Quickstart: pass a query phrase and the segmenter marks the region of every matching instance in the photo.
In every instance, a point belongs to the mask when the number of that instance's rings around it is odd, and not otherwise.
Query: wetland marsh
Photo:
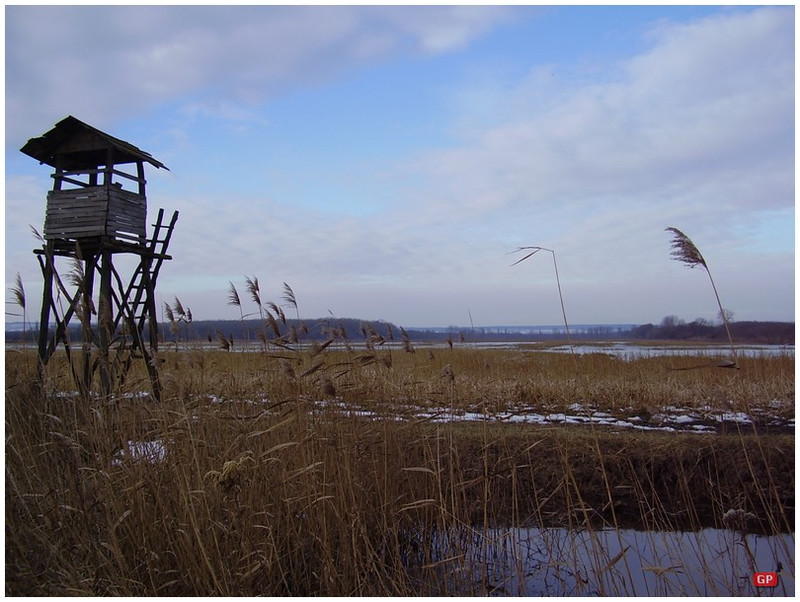
[[[44,383],[37,382],[34,352],[6,351],[6,593],[12,595],[590,595],[754,595],[746,578],[754,571],[773,571],[781,563],[779,595],[794,592],[794,351],[742,355],[739,370],[702,367],[710,355],[612,355],[602,352],[573,354],[504,348],[358,347],[335,343],[248,353],[186,348],[159,352],[163,403],[154,403],[147,391],[147,374],[133,371],[110,399],[80,398],[71,382],[69,364],[58,354],[50,363]]]

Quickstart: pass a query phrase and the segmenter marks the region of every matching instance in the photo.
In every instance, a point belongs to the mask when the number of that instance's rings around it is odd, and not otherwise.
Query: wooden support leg
[[[38,370],[40,382],[44,377],[44,370],[49,358],[47,350],[49,333],[49,319],[52,300],[53,286],[54,259],[53,255],[54,243],[50,240],[46,245],[45,255],[43,260],[40,259],[40,265],[42,269],[44,282],[43,289],[43,295],[40,318],[40,326],[38,342]]]
[[[98,336],[100,383],[100,391],[103,398],[108,399],[112,392],[109,352],[112,334],[112,329],[111,278],[112,256],[110,252],[106,251],[102,253],[100,270],[101,276],[98,307]]]
[[[81,392],[84,397],[88,397],[90,391],[93,378],[93,374],[91,354],[91,348],[93,340],[93,336],[91,324],[91,319],[93,302],[94,276],[97,260],[97,256],[91,256],[85,260],[82,287],[82,307],[80,318],[82,329],[82,345],[83,365],[82,380],[80,384]]]

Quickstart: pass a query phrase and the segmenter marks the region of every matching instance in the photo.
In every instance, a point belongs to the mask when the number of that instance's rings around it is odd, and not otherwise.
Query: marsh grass
[[[619,431],[598,427],[511,425],[488,421],[439,423],[404,412],[409,404],[474,412],[486,417],[508,408],[557,411],[577,402],[621,415],[653,413],[677,404],[717,411],[750,410],[778,400],[777,411],[793,416],[793,357],[740,358],[741,371],[676,371],[671,369],[692,358],[649,358],[626,362],[600,355],[580,356],[578,377],[571,358],[554,354],[456,348],[411,353],[397,348],[359,350],[334,343],[266,353],[185,351],[160,353],[163,402],[157,405],[145,394],[147,374],[137,366],[114,402],[72,395],[68,363],[57,353],[44,383],[37,382],[34,353],[6,353],[6,594],[17,595],[425,595],[507,593],[488,560],[506,555],[507,543],[495,530],[502,527],[563,527],[592,534],[632,526],[654,531],[714,527],[773,534],[794,531],[794,434],[765,434],[745,425],[717,435]],[[599,552],[592,560],[594,575],[624,574],[633,549],[622,554]],[[601,594],[625,594],[625,579],[604,583]],[[568,550],[552,550],[553,562],[578,563]],[[368,418],[342,409],[355,406],[373,411]],[[732,515],[755,517],[731,526]],[[569,571],[583,575],[587,567],[575,565]]]

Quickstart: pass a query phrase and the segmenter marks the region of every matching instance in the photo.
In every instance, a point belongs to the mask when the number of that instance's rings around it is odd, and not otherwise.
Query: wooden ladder
[[[146,242],[146,248],[141,255],[141,259],[128,284],[124,288],[119,275],[115,273],[119,290],[123,291],[120,297],[115,300],[118,307],[111,331],[116,332],[124,317],[127,334],[131,339],[129,346],[127,336],[122,337],[118,353],[121,363],[120,382],[125,378],[134,358],[139,357],[144,359],[156,399],[161,400],[161,389],[157,370],[155,354],[158,348],[158,332],[155,296],[155,287],[160,269],[164,261],[172,258],[166,253],[179,213],[175,210],[169,224],[164,224],[164,209],[159,209],[152,236]],[[145,344],[144,332],[145,326],[149,326],[149,346]]]

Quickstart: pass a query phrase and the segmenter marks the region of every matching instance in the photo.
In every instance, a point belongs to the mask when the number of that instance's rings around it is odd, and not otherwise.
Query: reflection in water
[[[471,579],[463,579],[464,570],[450,572],[448,594],[485,594],[505,596],[669,596],[794,595],[794,535],[772,536],[743,535],[731,530],[707,529],[695,532],[648,532],[628,530],[610,530],[600,531],[530,528],[526,529],[490,530],[482,534],[475,531],[471,541],[465,541],[463,533],[455,540],[450,538],[442,550],[442,557],[462,557],[470,566]],[[756,588],[752,581],[753,572],[774,571],[780,569],[778,586],[773,588]]]

